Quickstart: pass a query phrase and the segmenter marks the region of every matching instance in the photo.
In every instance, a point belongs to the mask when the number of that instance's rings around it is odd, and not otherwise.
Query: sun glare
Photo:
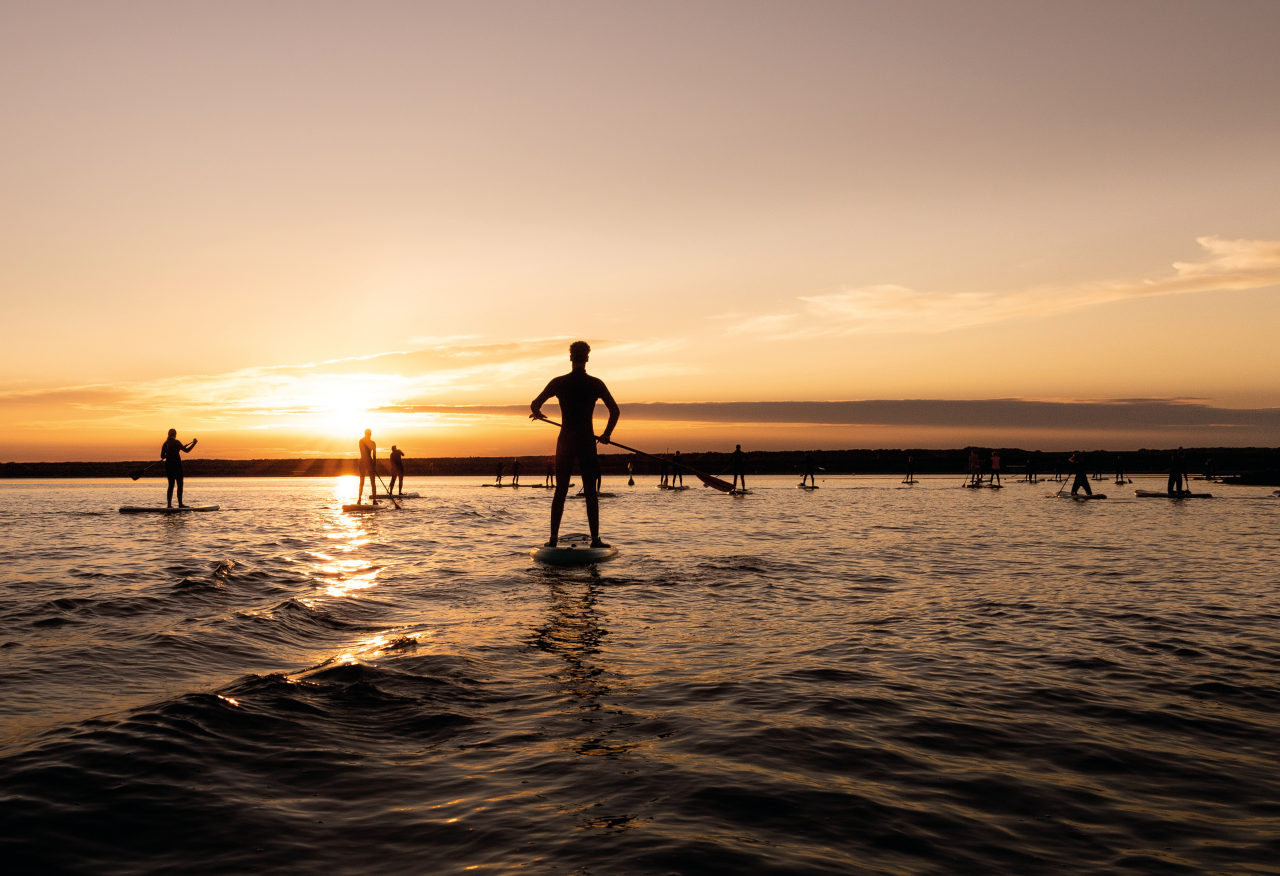
[[[365,428],[376,428],[371,421],[374,411],[389,403],[391,396],[385,380],[373,375],[343,375],[326,377],[298,390],[305,401],[305,407],[310,413],[308,418],[317,435],[330,438],[343,439],[361,434]]]

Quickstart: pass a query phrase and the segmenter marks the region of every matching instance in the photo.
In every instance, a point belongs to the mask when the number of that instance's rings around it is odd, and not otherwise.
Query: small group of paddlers
[[[363,436],[358,443],[359,459],[358,463],[359,483],[356,504],[362,503],[364,484],[366,477],[370,485],[371,504],[378,505],[378,492],[376,460],[377,447],[370,429],[366,429]],[[395,498],[398,485],[399,496],[403,496],[404,476],[403,451],[396,445],[392,445],[388,458],[391,474],[385,495],[389,498]]]
[[[975,487],[983,485],[983,466],[982,459],[977,448],[970,448],[968,460],[968,481],[966,485]],[[1001,473],[1002,463],[998,450],[992,450],[989,457],[988,484],[992,486],[1001,486]],[[914,482],[914,475],[913,466],[909,456],[908,473],[909,481]]]

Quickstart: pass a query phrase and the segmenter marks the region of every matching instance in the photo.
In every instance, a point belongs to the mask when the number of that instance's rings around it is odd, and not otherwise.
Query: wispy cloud
[[[551,375],[568,369],[567,351],[571,338],[557,337],[498,343],[480,343],[471,338],[452,339],[432,346],[296,364],[251,367],[223,373],[178,375],[119,385],[91,385],[0,391],[0,411],[27,424],[138,423],[179,416],[205,421],[238,420],[248,429],[256,426],[251,418],[282,420],[319,416],[334,412],[367,410],[394,411],[406,401],[463,403],[491,401],[512,386],[522,386],[520,394],[532,397]],[[643,379],[666,374],[688,374],[688,365],[673,363],[671,354],[681,345],[679,339],[602,344],[618,367],[610,373],[620,378]]]
[[[912,332],[939,333],[1028,316],[1048,316],[1122,300],[1217,291],[1258,289],[1280,284],[1280,241],[1256,240],[1230,240],[1209,236],[1196,239],[1206,254],[1200,261],[1174,262],[1172,274],[1150,279],[1089,282],[1070,286],[1041,286],[1022,290],[949,293],[912,289],[901,285],[887,284],[850,288],[826,294],[799,296],[795,307],[787,311],[756,315],[726,314],[721,317],[729,332],[786,339],[863,334]]]

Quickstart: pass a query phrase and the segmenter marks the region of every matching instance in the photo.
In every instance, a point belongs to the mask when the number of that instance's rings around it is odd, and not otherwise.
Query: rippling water
[[[1118,498],[1079,504],[1045,497],[1056,485],[963,491],[956,477],[905,488],[892,479],[829,479],[807,494],[789,478],[756,478],[754,495],[735,499],[697,487],[681,494],[606,483],[603,534],[622,549],[618,560],[589,569],[542,569],[527,554],[544,539],[550,491],[480,489],[481,478],[419,480],[401,512],[343,515],[351,480],[189,480],[188,500],[221,504],[222,512],[166,518],[115,513],[163,497],[158,482],[0,482],[0,866],[11,872],[362,872],[391,867],[411,872],[790,873],[1280,872],[1280,607],[1275,569],[1280,502],[1262,489],[1215,487],[1220,499],[1178,502]],[[565,532],[585,528],[581,503],[569,504]]]

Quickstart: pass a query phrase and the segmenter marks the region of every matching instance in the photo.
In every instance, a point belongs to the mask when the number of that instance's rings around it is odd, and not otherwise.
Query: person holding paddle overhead
[[[359,478],[358,494],[356,504],[361,505],[365,478],[369,480],[371,492],[371,504],[377,505],[376,461],[376,444],[371,437],[371,430],[366,428],[363,438],[357,443],[360,455],[358,466]]]
[[[585,373],[591,347],[584,341],[576,341],[569,347],[571,372],[552,379],[531,404],[530,419],[547,419],[541,412],[542,405],[553,396],[557,397],[562,415],[562,422],[556,448],[556,478],[551,511],[549,548],[557,546],[562,515],[575,459],[580,466],[592,548],[609,547],[599,538],[598,486],[600,471],[595,442],[609,443],[621,411],[602,380]],[[607,426],[598,438],[594,435],[593,416],[596,400],[603,401],[610,413]]]
[[[178,507],[186,507],[183,501],[184,476],[181,458],[181,453],[189,453],[196,444],[198,439],[193,438],[188,444],[182,444],[177,438],[176,429],[170,428],[167,434],[167,438],[161,448],[160,457],[164,461],[168,483],[167,490],[167,507],[171,507],[176,484],[178,503]]]

